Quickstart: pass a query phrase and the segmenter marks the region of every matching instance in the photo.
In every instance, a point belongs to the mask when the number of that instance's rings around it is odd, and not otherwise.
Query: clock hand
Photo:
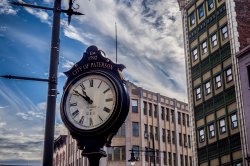
[[[89,103],[92,104],[93,102],[90,98],[83,89],[82,91],[86,98]]]
[[[75,93],[79,95],[83,98],[90,104],[94,103],[93,102],[90,98],[91,97],[87,96],[85,91],[83,91],[83,95],[78,92],[77,90],[73,90]],[[85,96],[84,97],[84,95],[85,95]]]

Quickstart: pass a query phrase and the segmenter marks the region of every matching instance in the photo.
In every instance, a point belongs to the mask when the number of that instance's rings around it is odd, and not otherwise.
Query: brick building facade
[[[250,44],[250,20],[249,22],[250,6],[249,0],[177,0],[179,4],[182,15],[185,50],[185,55],[187,76],[189,103],[193,121],[194,141],[195,152],[194,153],[195,165],[207,166],[222,165],[236,165],[238,166],[247,164],[246,157],[248,156],[247,151],[248,147],[244,113],[243,111],[240,80],[238,76],[239,74],[238,65],[236,56],[239,52]]]

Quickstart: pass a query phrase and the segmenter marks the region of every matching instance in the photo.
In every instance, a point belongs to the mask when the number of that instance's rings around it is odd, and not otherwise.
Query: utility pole
[[[73,15],[85,15],[83,14],[75,11],[72,9],[77,9],[73,7],[74,0],[69,0],[69,8],[66,10],[62,10],[61,7],[61,0],[55,0],[54,2],[54,6],[53,8],[47,7],[28,4],[21,2],[10,2],[10,4],[19,6],[35,8],[47,10],[52,10],[54,14],[53,15],[52,37],[51,42],[50,62],[49,71],[49,78],[47,79],[35,78],[26,77],[14,76],[9,75],[1,76],[0,77],[12,79],[30,80],[35,81],[41,81],[48,82],[47,108],[46,114],[45,131],[44,143],[43,160],[43,166],[52,166],[53,164],[53,156],[54,140],[55,118],[56,103],[57,91],[57,77],[59,60],[60,36],[60,16],[61,12],[66,13],[68,16],[68,24],[70,24],[72,14]]]
[[[54,5],[54,10],[52,32],[51,49],[50,56],[49,77],[50,82],[48,82],[48,86],[47,107],[46,115],[45,132],[44,144],[43,159],[43,166],[52,166],[53,162],[54,135],[55,115],[56,106],[57,88],[57,75],[59,59],[59,53],[60,41],[59,37],[60,31],[60,11],[57,10],[62,8],[61,7],[61,0],[55,0]]]

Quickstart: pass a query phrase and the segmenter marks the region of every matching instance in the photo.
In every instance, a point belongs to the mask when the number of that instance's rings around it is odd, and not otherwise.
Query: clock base
[[[99,166],[100,158],[103,157],[107,157],[107,155],[105,151],[100,149],[84,149],[82,152],[82,156],[87,157],[89,162],[89,166]]]

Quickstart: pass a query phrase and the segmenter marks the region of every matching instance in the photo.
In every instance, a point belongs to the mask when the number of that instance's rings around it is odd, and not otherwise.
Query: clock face
[[[111,81],[105,77],[101,75],[95,74],[97,75],[89,75],[82,78],[69,87],[68,94],[65,101],[65,108],[67,119],[76,127],[80,129],[89,130],[97,128],[103,124],[108,121],[114,111],[117,100],[116,90]]]

